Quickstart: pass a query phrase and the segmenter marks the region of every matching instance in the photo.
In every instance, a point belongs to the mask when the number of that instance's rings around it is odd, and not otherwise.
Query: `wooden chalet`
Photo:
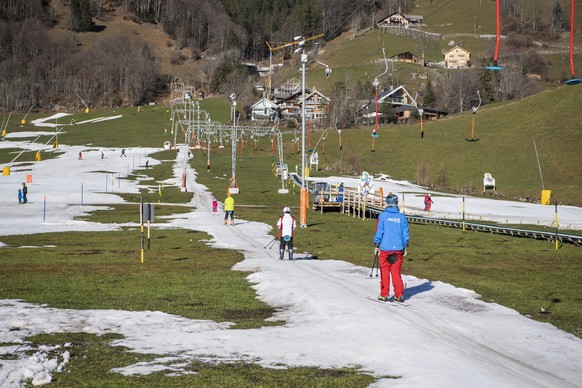
[[[272,101],[265,97],[263,98],[251,106],[251,121],[273,121],[278,120],[281,116],[280,110],[279,106]]]
[[[306,88],[305,93],[305,112],[306,118],[314,122],[322,122],[327,116],[327,108],[331,99],[315,89],[310,90]],[[275,99],[275,103],[278,105],[282,119],[287,119],[292,118],[301,119],[302,91],[299,89],[282,99]],[[282,94],[275,93],[275,96]]]
[[[421,62],[419,58],[412,53],[410,52],[403,52],[390,57],[390,60],[394,61],[410,63],[418,64]]]
[[[315,122],[322,123],[327,116],[327,107],[329,106],[330,100],[327,96],[324,95],[316,89],[313,89],[308,95],[306,90],[305,105],[306,117]]]
[[[403,105],[407,106],[410,105],[414,106],[416,103],[415,99],[411,96],[405,88],[401,85],[394,89],[390,87],[390,90],[385,90],[381,92],[378,99],[379,103],[389,103],[395,107]]]
[[[379,95],[378,101],[380,105],[388,103],[392,105],[395,118],[398,124],[403,124],[408,122],[413,112],[417,110],[417,102],[402,85],[398,87],[387,90],[383,90]],[[359,103],[359,111],[363,113],[361,116],[364,123],[374,123],[376,116],[374,109],[375,99],[372,98]],[[428,107],[423,109],[424,113],[424,118],[432,121],[445,116],[449,113]],[[380,119],[383,115],[380,111],[377,115]]]
[[[459,46],[456,46],[451,49],[447,51],[443,54],[445,65],[446,68],[453,69],[461,69],[470,67],[471,53]]]
[[[421,25],[423,22],[423,17],[419,15],[404,15],[399,10],[378,21],[377,26],[378,28],[393,27],[410,28],[414,26]]]

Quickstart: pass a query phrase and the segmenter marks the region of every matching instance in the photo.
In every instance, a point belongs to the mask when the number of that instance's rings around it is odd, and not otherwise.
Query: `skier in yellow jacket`
[[[226,198],[224,202],[224,209],[225,213],[224,220],[224,224],[227,225],[228,218],[230,217],[231,221],[231,225],[234,225],[234,207],[235,203],[234,199],[230,193],[228,193]]]

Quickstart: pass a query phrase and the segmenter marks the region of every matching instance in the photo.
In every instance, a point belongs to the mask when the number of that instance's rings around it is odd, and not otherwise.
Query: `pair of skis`
[[[399,306],[410,307],[411,305],[410,303],[404,302],[400,302],[394,301],[392,297],[387,301],[380,300],[376,297],[370,295],[366,295],[367,299],[383,304],[391,306]]]
[[[386,301],[380,300],[372,296],[368,295],[367,294],[367,298],[371,300],[376,302],[391,305],[411,306],[409,303],[401,302],[394,301],[393,297]],[[375,276],[378,277],[379,275],[379,252],[376,252],[373,264],[370,272],[369,277],[372,278],[373,271],[376,269],[376,273]],[[394,254],[388,260],[393,264],[396,260],[396,255]],[[394,260],[392,261],[389,260]]]
[[[276,243],[278,238],[276,237],[274,237],[274,238],[262,248],[266,249],[268,247],[270,250]],[[286,260],[283,258],[279,258],[279,260],[284,261],[291,261],[295,262],[295,256],[294,258],[290,260]]]

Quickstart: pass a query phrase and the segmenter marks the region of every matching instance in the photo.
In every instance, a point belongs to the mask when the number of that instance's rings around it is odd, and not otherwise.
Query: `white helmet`
[[[289,207],[284,207],[283,210],[284,213],[289,213],[291,212]]]

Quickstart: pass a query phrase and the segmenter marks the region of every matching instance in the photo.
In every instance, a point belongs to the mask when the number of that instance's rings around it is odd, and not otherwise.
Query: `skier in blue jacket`
[[[379,300],[388,301],[391,281],[394,289],[394,300],[400,302],[404,302],[404,287],[401,274],[402,263],[409,243],[409,226],[406,216],[399,212],[398,203],[398,197],[393,194],[389,194],[386,198],[387,207],[378,217],[377,229],[374,238],[375,254],[379,255],[378,260],[379,260],[381,275]]]

